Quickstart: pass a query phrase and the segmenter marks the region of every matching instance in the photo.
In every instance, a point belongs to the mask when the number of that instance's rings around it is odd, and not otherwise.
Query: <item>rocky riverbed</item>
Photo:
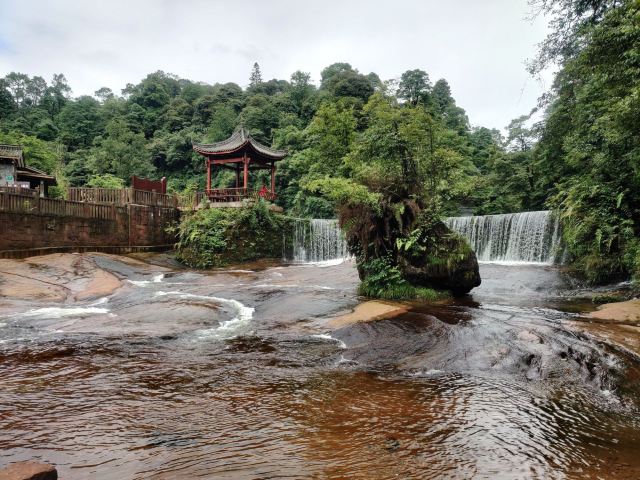
[[[83,253],[0,262],[0,466],[29,459],[56,465],[62,478],[339,478],[634,478],[640,477],[639,363],[631,347],[597,333],[608,321],[589,317],[575,297],[576,286],[555,267],[480,265],[483,284],[468,297],[438,304],[366,302],[356,296],[357,274],[351,262],[283,265],[260,263],[201,273],[185,269],[163,254],[134,258]]]

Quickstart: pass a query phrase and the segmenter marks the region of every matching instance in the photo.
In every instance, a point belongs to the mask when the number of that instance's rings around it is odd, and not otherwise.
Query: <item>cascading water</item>
[[[561,239],[559,219],[549,211],[536,211],[510,214],[461,217],[449,217],[445,222],[449,228],[459,233],[467,239],[474,250],[479,261],[494,262],[518,262],[552,264],[557,262],[563,256],[560,245]]]
[[[312,219],[310,220],[298,219],[295,224],[293,243],[293,260],[297,262],[319,262],[340,259],[344,259],[348,257],[348,253],[346,241],[337,221],[329,219]]]

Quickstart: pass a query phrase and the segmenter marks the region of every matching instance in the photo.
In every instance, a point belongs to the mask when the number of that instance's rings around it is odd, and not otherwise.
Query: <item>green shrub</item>
[[[125,184],[124,180],[109,173],[104,174],[91,176],[86,185],[87,187],[96,188],[104,188],[119,189],[124,188]]]
[[[191,267],[198,268],[220,267],[228,264],[265,258],[281,258],[283,254],[283,239],[291,228],[292,220],[287,217],[270,211],[266,203],[261,201],[240,208],[214,208],[202,209],[184,217],[177,229],[178,236],[177,259]]]

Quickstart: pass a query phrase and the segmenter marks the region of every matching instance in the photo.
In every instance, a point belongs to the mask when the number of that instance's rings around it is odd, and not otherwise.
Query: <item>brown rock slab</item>
[[[0,480],[57,480],[58,476],[56,468],[52,465],[48,464],[32,462],[18,462],[9,465],[3,469],[0,470]]]
[[[404,305],[391,302],[387,303],[379,301],[367,301],[356,306],[353,312],[330,319],[328,325],[333,328],[339,328],[356,323],[380,320],[394,317],[407,312],[408,308]]]
[[[591,318],[620,321],[618,322],[640,321],[640,299],[634,299],[628,301],[612,303],[602,305],[594,312],[590,312],[587,316]]]

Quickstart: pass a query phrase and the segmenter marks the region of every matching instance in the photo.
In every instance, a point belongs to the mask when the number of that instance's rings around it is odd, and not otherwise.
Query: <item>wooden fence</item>
[[[116,220],[118,214],[127,210],[121,206],[71,201],[61,199],[41,198],[36,194],[22,193],[0,192],[0,211],[14,213],[37,214],[57,216],[67,216],[85,218]]]
[[[0,192],[14,193],[23,195],[24,194],[33,194],[37,192],[37,190],[23,187],[19,186],[0,186]]]
[[[154,206],[174,208],[178,208],[178,198],[174,195],[170,195],[131,188],[114,189],[108,188],[83,188],[69,187],[67,196],[69,201],[94,203],[98,204],[121,205],[132,204]]]

